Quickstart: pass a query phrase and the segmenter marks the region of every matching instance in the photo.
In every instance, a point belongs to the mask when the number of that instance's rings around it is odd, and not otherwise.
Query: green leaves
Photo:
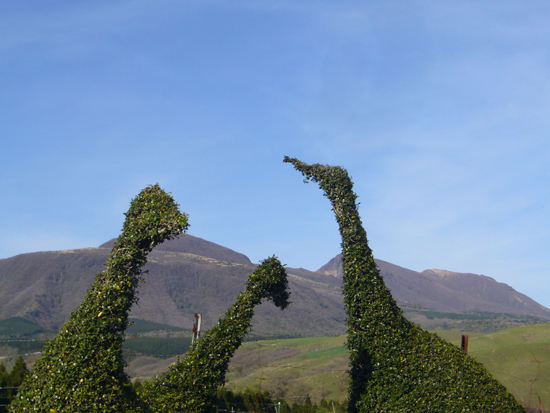
[[[458,348],[406,321],[378,271],[359,216],[352,182],[345,169],[318,164],[308,165],[294,158],[285,157],[283,162],[290,163],[309,180],[317,182],[331,202],[338,223],[342,241],[344,277],[343,289],[348,331],[347,345],[350,351],[350,378],[348,404],[348,413],[367,412],[506,412],[525,412],[523,408],[504,387],[491,376],[482,365],[469,357]]]
[[[262,262],[247,281],[245,291],[238,296],[235,304],[218,323],[181,359],[164,375],[153,382],[139,387],[141,398],[136,392],[124,370],[125,363],[122,357],[123,332],[128,325],[128,315],[131,305],[137,301],[136,291],[140,280],[141,268],[147,261],[147,255],[155,246],[184,232],[188,227],[188,216],[179,211],[173,199],[156,184],[143,190],[132,201],[125,220],[122,233],[118,238],[102,273],[98,274],[82,303],[52,342],[46,343],[42,358],[36,362],[31,376],[24,383],[11,407],[12,411],[71,412],[148,412],[152,410],[160,412],[210,412],[217,387],[224,383],[229,360],[249,329],[254,307],[265,297],[283,310],[289,305],[288,279],[284,268],[275,256]]]
[[[259,304],[263,298],[273,301],[275,305],[283,309],[289,305],[288,281],[286,271],[275,256],[263,261],[248,278],[244,292],[239,293],[235,303],[212,329],[208,331],[202,339],[194,344],[186,355],[170,368],[168,372],[141,387],[140,393],[150,404],[153,411],[172,412],[182,411],[195,413],[212,412],[217,388],[224,384],[230,358],[241,344],[244,337],[250,328],[251,320],[254,314],[254,307]]]
[[[124,371],[125,364],[122,355],[123,333],[128,324],[128,315],[131,305],[137,301],[136,291],[140,280],[141,268],[147,261],[147,254],[155,246],[185,231],[188,225],[187,215],[180,212],[172,197],[161,189],[157,184],[144,189],[131,202],[122,231],[107,261],[105,270],[98,274],[79,307],[71,316],[55,339],[45,345],[42,358],[35,363],[31,376],[25,381],[11,407],[11,411],[76,412],[147,412],[148,408],[145,402],[139,398]]]

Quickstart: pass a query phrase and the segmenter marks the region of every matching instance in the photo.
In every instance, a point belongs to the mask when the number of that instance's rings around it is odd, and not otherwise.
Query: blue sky
[[[339,252],[339,234],[329,203],[315,184],[304,185],[301,175],[282,161],[285,154],[309,162],[345,166],[353,178],[361,206],[360,211],[375,257],[418,271],[434,268],[488,275],[550,307],[550,197],[548,192],[550,149],[550,4],[542,1],[261,1],[7,1],[0,3],[0,122],[2,179],[0,183],[0,258],[36,251],[94,247],[118,235],[131,198],[149,184],[160,183],[190,216],[190,233],[244,253],[255,262],[275,254],[289,266],[316,270]]]

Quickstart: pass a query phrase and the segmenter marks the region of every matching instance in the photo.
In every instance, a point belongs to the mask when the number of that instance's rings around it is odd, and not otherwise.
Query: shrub
[[[45,345],[43,356],[35,364],[32,373],[24,382],[11,406],[11,411],[74,412],[117,412],[146,411],[147,407],[138,397],[124,369],[125,365],[122,354],[123,333],[127,326],[130,307],[137,301],[136,289],[140,280],[141,268],[146,262],[148,253],[157,245],[185,231],[188,225],[187,215],[180,212],[172,197],[161,189],[158,184],[144,189],[132,201],[125,220],[122,231],[107,261],[105,270],[97,275],[94,282],[80,305],[54,339]]]
[[[255,307],[266,297],[283,310],[289,303],[288,281],[285,270],[278,259],[272,257],[263,261],[250,276],[247,281],[245,291],[239,294],[235,303],[225,314],[212,329],[208,331],[200,341],[195,342],[187,354],[170,367],[169,371],[151,382],[144,383],[140,393],[149,404],[152,410],[158,412],[174,412],[201,413],[214,411],[214,405],[217,388],[224,384],[229,361],[236,349],[240,346],[245,335],[249,330]]]
[[[347,343],[350,353],[350,378],[348,400],[348,412],[492,412],[525,412],[523,408],[505,388],[479,363],[451,344],[407,321],[385,285],[376,265],[357,211],[356,200],[352,182],[344,168],[317,164],[308,165],[294,158],[285,157],[284,162],[290,163],[308,179],[317,182],[332,203],[342,240],[344,276],[343,281],[344,305],[348,317],[347,322],[348,336]]]

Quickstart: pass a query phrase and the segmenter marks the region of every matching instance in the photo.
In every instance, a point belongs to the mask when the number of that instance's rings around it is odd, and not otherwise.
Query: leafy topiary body
[[[54,339],[45,345],[43,356],[35,364],[32,373],[23,384],[9,409],[14,412],[28,411],[49,412],[121,412],[148,411],[146,405],[138,398],[124,369],[125,364],[122,355],[123,333],[128,324],[128,314],[133,303],[137,301],[136,292],[142,267],[146,262],[148,253],[157,245],[181,233],[188,227],[187,215],[181,213],[172,197],[161,189],[157,184],[145,189],[133,200],[127,213],[122,231],[107,261],[105,270],[97,275],[93,284],[80,305]]]
[[[348,339],[347,343],[350,353],[350,380],[348,400],[348,413],[367,412],[484,412],[499,413],[526,412],[513,397],[483,366],[456,347],[406,320],[380,275],[367,241],[367,237],[359,216],[352,182],[344,168],[317,164],[309,165],[294,158],[285,157],[284,162],[290,163],[308,179],[318,183],[332,203],[342,240],[344,276],[343,281],[344,304],[347,315]]]
[[[249,329],[255,306],[259,304],[264,297],[273,301],[275,305],[283,309],[287,307],[289,297],[287,276],[284,268],[278,259],[272,257],[262,262],[247,280],[245,292],[239,294],[235,303],[218,322],[200,341],[195,343],[186,355],[171,367],[168,372],[152,381],[143,385],[140,393],[154,412],[173,412],[199,413],[215,411],[213,404],[217,388],[224,384],[229,361],[236,349],[240,346],[245,335]]]

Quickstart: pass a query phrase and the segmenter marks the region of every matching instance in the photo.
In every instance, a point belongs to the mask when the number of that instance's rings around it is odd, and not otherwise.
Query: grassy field
[[[541,324],[516,328],[478,337],[470,341],[469,353],[487,367],[489,371],[511,391],[519,401],[526,405],[539,407],[539,396],[543,406],[548,409],[550,405],[550,323]]]
[[[267,389],[275,396],[292,398],[308,395],[317,400],[323,397],[328,399],[343,400],[346,396],[347,380],[346,373],[348,358],[347,352],[344,346],[345,336],[330,338],[310,338],[264,341],[245,344],[236,354],[231,363],[231,369],[226,387],[230,389],[258,388]],[[527,406],[539,407],[539,398],[544,408],[550,408],[550,323],[545,323],[515,328],[490,334],[472,333],[464,333],[452,331],[433,331],[451,343],[460,346],[461,334],[469,334],[469,354],[486,366],[489,371],[511,391],[520,402]]]
[[[230,364],[227,388],[231,389],[254,388],[262,387],[262,391],[268,389],[274,397],[300,397],[308,394],[313,398],[322,398],[340,400],[344,399],[347,386],[348,353],[344,346],[345,336],[340,337],[306,338],[266,341],[247,343],[237,351]]]
[[[346,398],[348,355],[344,346],[345,336],[334,337],[300,338],[250,342],[243,345],[236,353],[231,363],[226,387],[233,390],[243,390],[247,388],[269,390],[274,397],[303,397],[309,395],[318,402],[322,397],[342,401]],[[540,407],[539,398],[544,408],[550,409],[550,322],[523,326],[488,334],[477,332],[465,333],[447,330],[434,332],[459,347],[462,334],[469,334],[469,354],[485,365],[489,371],[511,391],[520,402],[527,406]],[[128,371],[131,376],[147,380],[167,370],[169,365],[176,361],[175,357],[165,358],[175,354],[185,352],[189,344],[186,332],[172,331],[165,326],[150,325],[138,322],[132,328],[136,331],[130,331],[140,336],[126,342],[129,363]],[[14,327],[7,322],[2,327],[6,336],[0,341],[0,361],[10,368],[18,354],[26,354],[25,358],[30,367],[39,355],[34,354],[39,341],[43,340],[44,332],[26,324],[24,334],[19,332],[18,337],[33,337],[28,342],[10,338]],[[21,325],[20,320],[9,320],[13,324]]]
[[[440,312],[431,310],[408,308],[403,309],[406,318],[426,329],[433,330],[451,330],[459,332],[465,331],[474,332],[480,332],[486,334],[522,326],[536,324],[546,322],[546,320],[533,316],[483,312],[462,312],[456,313]]]

